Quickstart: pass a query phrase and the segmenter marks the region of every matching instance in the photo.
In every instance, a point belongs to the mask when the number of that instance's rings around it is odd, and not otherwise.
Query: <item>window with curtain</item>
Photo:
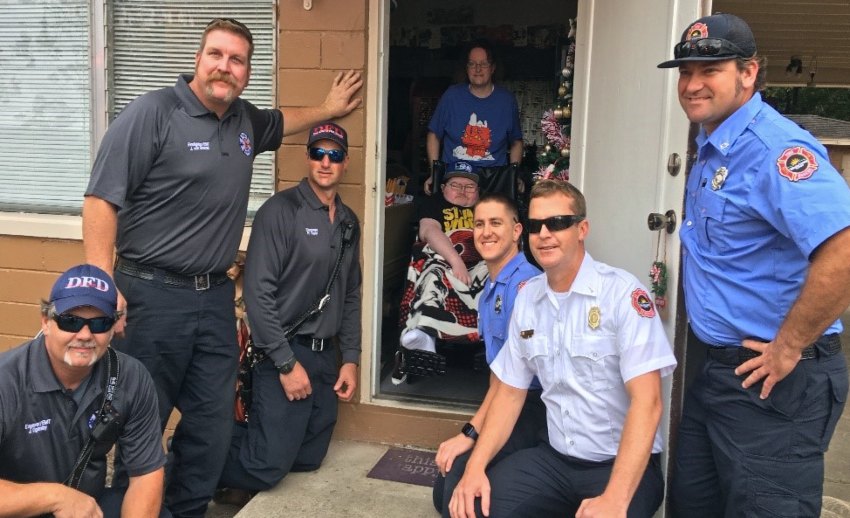
[[[274,103],[275,0],[246,1],[144,0],[29,0],[25,2],[0,2],[0,116],[0,210],[45,213],[79,214],[95,151],[101,135],[93,135],[93,67],[105,67],[108,118],[112,120],[130,100],[148,91],[173,85],[181,72],[192,72],[201,34],[209,21],[217,17],[237,18],[252,30],[255,46],[250,83],[242,97],[265,109]],[[249,209],[254,210],[274,192],[274,153],[266,153],[256,157]],[[93,59],[103,49],[93,49],[92,20],[93,9],[105,9],[108,62]]]
[[[26,2],[4,2],[0,7],[0,128],[0,210],[54,213],[79,211],[91,164],[91,93],[90,6],[88,0],[30,0]]]

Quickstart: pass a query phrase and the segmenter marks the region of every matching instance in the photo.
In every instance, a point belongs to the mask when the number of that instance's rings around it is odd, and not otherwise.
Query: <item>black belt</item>
[[[185,275],[141,264],[119,257],[116,262],[116,270],[128,275],[146,280],[156,280],[166,284],[179,287],[192,288],[198,291],[202,291],[223,284],[229,279],[226,273],[210,273],[198,275]]]
[[[745,347],[732,346],[720,347],[711,345],[702,343],[706,345],[708,357],[721,363],[732,366],[737,366],[753,358],[760,356],[761,353]],[[836,333],[824,335],[811,345],[802,350],[801,356],[801,360],[808,360],[831,356],[841,351],[841,343],[839,335]]]
[[[325,348],[330,348],[332,344],[332,338],[317,338],[301,335],[297,335],[290,341],[293,343],[310,348],[313,352],[321,352],[325,350]]]

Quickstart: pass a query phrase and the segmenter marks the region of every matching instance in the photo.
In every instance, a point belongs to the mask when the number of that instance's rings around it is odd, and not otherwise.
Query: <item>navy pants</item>
[[[708,359],[687,394],[677,437],[675,462],[670,493],[671,510],[676,517],[706,517],[820,516],[824,470],[823,457],[843,409],[848,389],[847,365],[843,354],[839,353],[801,361],[789,375],[774,387],[767,400],[759,399],[761,383],[744,390],[741,385],[743,378],[734,374],[734,366],[712,358]],[[728,349],[730,355],[738,353],[733,349]]]
[[[558,452],[546,442],[535,447],[517,451],[486,471],[491,485],[490,518],[526,518],[565,517],[574,516],[583,500],[601,495],[609,481],[614,461],[597,462],[587,461],[566,456]],[[653,454],[629,506],[627,514],[628,518],[650,518],[660,506],[664,492],[664,484],[660,466],[660,454]],[[476,499],[476,515],[481,518],[480,499]]]
[[[238,364],[233,283],[229,281],[202,291],[191,288],[171,286],[156,280],[145,280],[115,271],[115,282],[128,302],[126,335],[124,339],[114,339],[113,344],[117,349],[140,360],[149,371],[156,385],[161,423],[164,429],[174,407],[180,411],[181,418],[174,435],[164,504],[175,517],[203,517],[225,460],[233,421],[234,389]]]
[[[238,423],[234,428],[226,463],[218,487],[258,491],[266,490],[274,486],[290,472],[314,471],[319,468],[327,452],[337,417],[338,399],[333,387],[338,377],[337,354],[333,346],[317,353],[299,343],[298,337],[291,345],[296,358],[308,373],[313,393],[304,400],[288,401],[281,384],[279,372],[268,358],[255,367],[253,381],[253,401],[247,425]]]
[[[546,408],[540,397],[542,390],[529,390],[524,405],[512,432],[508,440],[503,447],[491,461],[488,467],[491,467],[509,455],[522,449],[533,447],[548,440],[547,429]],[[432,497],[435,508],[446,518],[450,516],[448,506],[455,488],[462,477],[468,460],[471,455],[471,451],[458,456],[452,464],[452,469],[444,476],[438,474],[435,480]]]

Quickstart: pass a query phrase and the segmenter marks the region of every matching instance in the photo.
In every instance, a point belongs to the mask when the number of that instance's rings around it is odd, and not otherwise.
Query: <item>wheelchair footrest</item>
[[[437,353],[420,350],[404,350],[405,362],[405,369],[407,374],[416,376],[425,377],[437,375],[446,375],[446,357]]]

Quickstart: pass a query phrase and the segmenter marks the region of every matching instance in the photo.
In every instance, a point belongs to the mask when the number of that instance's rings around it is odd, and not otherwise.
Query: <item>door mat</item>
[[[435,452],[401,448],[390,448],[366,476],[370,478],[393,481],[410,484],[432,487],[438,472],[438,468],[435,462]]]

